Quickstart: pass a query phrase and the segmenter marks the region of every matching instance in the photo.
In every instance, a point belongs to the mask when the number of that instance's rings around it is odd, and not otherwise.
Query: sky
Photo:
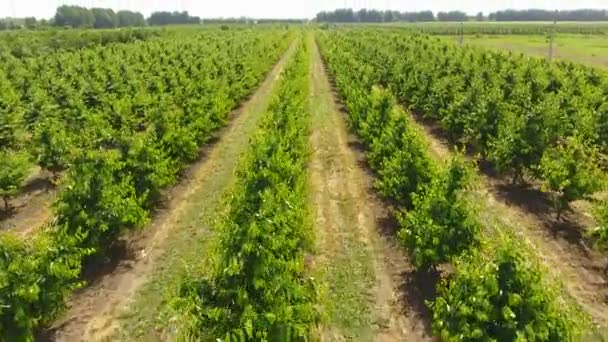
[[[33,16],[39,18],[49,18],[53,16],[57,7],[64,4],[91,7],[111,8],[115,10],[125,9],[138,11],[147,16],[152,12],[161,10],[178,11],[187,10],[192,15],[196,15],[204,18],[217,17],[238,17],[245,16],[255,18],[313,18],[318,11],[347,7],[358,9],[363,7],[368,8],[397,10],[402,11],[417,11],[430,9],[434,12],[452,10],[461,10],[474,15],[480,11],[487,13],[506,8],[518,9],[537,8],[554,10],[559,9],[568,9],[587,8],[608,9],[608,0],[430,0],[424,1],[402,0],[226,0],[0,0],[0,17],[20,17]]]

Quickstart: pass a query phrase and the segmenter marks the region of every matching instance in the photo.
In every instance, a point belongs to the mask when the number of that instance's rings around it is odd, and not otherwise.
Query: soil
[[[37,229],[50,222],[53,216],[51,205],[55,197],[56,191],[55,186],[51,180],[52,176],[36,167],[32,174],[26,181],[19,194],[9,202],[10,207],[8,212],[4,210],[4,205],[2,204],[0,210],[0,231],[10,231],[22,236],[27,236]]]
[[[320,275],[329,286],[325,293],[324,308],[330,319],[321,329],[322,340],[418,341],[431,340],[429,329],[429,315],[425,305],[421,279],[417,277],[402,248],[394,237],[394,223],[385,203],[381,202],[373,193],[373,175],[368,171],[364,155],[356,138],[348,133],[344,118],[330,83],[316,44],[314,44],[312,61],[311,110],[313,114],[311,142],[312,150],[310,173],[311,202],[318,252],[315,263]]]

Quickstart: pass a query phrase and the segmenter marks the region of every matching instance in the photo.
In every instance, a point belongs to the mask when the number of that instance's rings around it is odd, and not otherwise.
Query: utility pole
[[[557,20],[557,11],[556,9],[555,14],[554,21],[552,29],[550,35],[549,43],[549,47],[548,58],[549,62],[551,62],[553,58],[554,48],[554,38],[556,30]]]
[[[464,24],[465,23],[461,22],[459,33],[459,40],[458,38],[459,45],[463,45],[464,39]]]

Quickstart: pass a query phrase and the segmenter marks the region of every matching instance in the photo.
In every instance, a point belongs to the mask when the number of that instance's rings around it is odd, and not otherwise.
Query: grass
[[[554,44],[554,54],[555,58],[584,64],[605,69],[608,69],[608,37],[600,35],[564,34],[556,34]],[[476,36],[467,34],[464,38],[464,43],[489,48],[495,48],[542,57],[548,57],[548,52],[549,40],[547,36],[541,35],[482,35]],[[456,41],[457,37],[450,36],[445,36],[442,38]]]
[[[235,121],[234,126],[225,132],[222,139],[214,146],[213,155],[207,160],[209,173],[199,181],[198,188],[188,200],[177,224],[172,230],[173,232],[164,243],[164,253],[156,262],[155,270],[149,277],[147,282],[136,294],[130,306],[120,318],[120,329],[117,340],[158,340],[160,335],[170,326],[166,312],[167,301],[184,272],[205,274],[209,260],[204,257],[205,251],[211,248],[214,241],[212,232],[210,228],[217,213],[222,207],[222,201],[225,192],[234,181],[234,170],[241,154],[245,151],[249,143],[249,138],[257,127],[257,123],[267,107],[276,79],[275,74],[270,74]]]
[[[319,54],[313,50],[313,69],[312,94],[310,98],[310,109],[312,114],[313,146],[313,166],[318,172],[312,171],[311,178],[316,178],[318,184],[311,186],[312,191],[320,194],[320,198],[312,198],[311,211],[316,213],[317,258],[318,264],[315,270],[315,276],[323,286],[319,302],[326,317],[320,334],[328,340],[340,340],[369,341],[373,340],[379,320],[375,311],[375,296],[374,291],[376,280],[373,263],[373,247],[361,237],[357,222],[356,199],[341,188],[345,171],[350,165],[346,165],[338,140],[339,132],[344,129],[332,97],[329,84],[323,71]],[[332,181],[339,183],[331,185]]]

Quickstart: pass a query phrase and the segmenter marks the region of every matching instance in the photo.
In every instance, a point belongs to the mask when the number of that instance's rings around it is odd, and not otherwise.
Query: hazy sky
[[[161,10],[188,10],[190,14],[205,17],[234,17],[245,16],[258,18],[263,17],[281,18],[296,17],[312,17],[319,11],[345,7],[360,8],[392,9],[403,11],[416,11],[429,9],[435,12],[442,10],[461,10],[473,14],[482,11],[486,13],[500,9],[513,8],[517,9],[532,8],[558,9],[593,8],[608,9],[608,0],[430,0],[424,1],[394,0],[241,0],[89,0],[0,0],[0,17],[13,16],[19,17],[32,16],[40,18],[49,18],[53,16],[57,5],[72,4],[88,7],[108,7],[116,10],[123,9],[137,10],[147,15],[154,11]]]

